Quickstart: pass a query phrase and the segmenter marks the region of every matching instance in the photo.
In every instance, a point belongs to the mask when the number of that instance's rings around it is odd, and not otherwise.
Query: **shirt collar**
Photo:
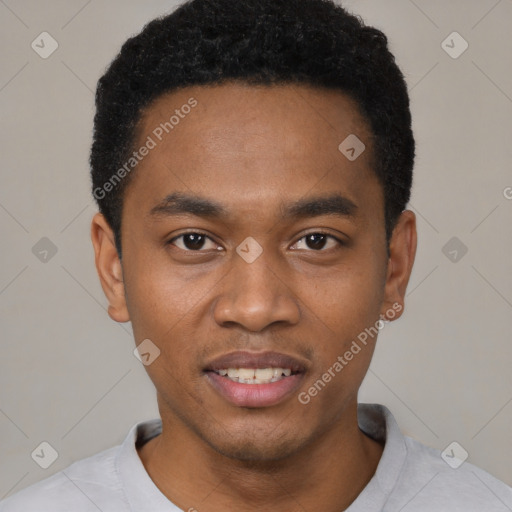
[[[162,429],[162,420],[158,418],[133,425],[121,447],[116,460],[116,468],[120,477],[124,493],[132,512],[139,512],[143,510],[150,510],[154,512],[181,512],[158,488],[151,479],[144,466],[137,452],[136,445],[142,444],[160,433]]]
[[[375,473],[371,480],[356,499],[345,512],[381,512],[393,488],[398,480],[406,459],[407,451],[405,439],[389,409],[379,404],[358,404],[358,420],[359,428],[370,437],[378,441],[385,442],[384,449]]]

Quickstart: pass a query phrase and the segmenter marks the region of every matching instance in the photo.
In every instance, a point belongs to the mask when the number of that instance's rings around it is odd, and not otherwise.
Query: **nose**
[[[214,306],[214,317],[217,324],[225,327],[236,324],[251,332],[258,332],[263,330],[271,324],[280,323],[292,325],[298,323],[301,315],[297,296],[293,292],[293,287],[289,274],[276,264],[270,262],[264,251],[255,261],[248,263],[236,254],[233,257],[233,267],[220,284],[222,286]]]

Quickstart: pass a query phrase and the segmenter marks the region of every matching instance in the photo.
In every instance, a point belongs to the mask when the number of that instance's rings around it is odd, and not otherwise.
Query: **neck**
[[[327,431],[298,452],[278,461],[243,461],[226,457],[214,450],[176,418],[162,415],[163,426],[162,433],[139,449],[139,456],[153,482],[168,499],[184,510],[216,511],[235,508],[241,512],[250,512],[263,509],[269,512],[288,510],[321,510],[334,512],[346,509],[357,497],[373,476],[383,451],[383,446],[362,433],[357,424],[357,403],[353,403],[343,414],[343,418]]]

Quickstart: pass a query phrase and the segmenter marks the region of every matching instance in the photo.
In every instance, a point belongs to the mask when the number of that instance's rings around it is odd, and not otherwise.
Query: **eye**
[[[210,242],[211,247],[206,247],[207,250],[221,250],[218,245],[209,238],[206,234],[198,232],[191,232],[187,233],[184,233],[169,240],[168,244],[174,245],[180,249],[185,251],[204,252],[200,249],[204,249],[208,242]]]
[[[326,251],[330,249],[340,245],[345,245],[342,241],[330,234],[322,232],[313,232],[315,233],[310,233],[304,236],[296,242],[295,246],[299,245],[298,249],[308,248],[318,252],[322,251]],[[329,246],[329,241],[331,242]]]

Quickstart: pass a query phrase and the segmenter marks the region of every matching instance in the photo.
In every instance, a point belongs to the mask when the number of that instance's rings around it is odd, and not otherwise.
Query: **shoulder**
[[[75,462],[63,470],[28,487],[0,502],[0,512],[67,512],[71,511],[78,512],[105,510],[122,510],[118,505],[123,503],[123,496],[121,483],[116,469],[116,456],[120,446],[115,446],[92,456]]]
[[[407,453],[404,466],[394,494],[400,497],[404,511],[410,510],[421,511],[425,510],[476,511],[487,510],[506,512],[512,510],[512,488],[483,470],[466,461],[467,453],[460,445],[453,443],[443,452],[425,445],[405,435],[404,437]]]
[[[497,512],[512,512],[512,488],[483,470],[468,462],[468,454],[460,444],[453,442],[442,452],[403,434],[391,412],[387,407],[379,404],[359,404],[358,411],[361,429],[376,440],[385,442],[383,455],[372,480],[373,484],[362,502],[370,503],[379,497],[382,511],[389,512],[399,510],[403,512],[445,512],[474,512],[488,511]]]

